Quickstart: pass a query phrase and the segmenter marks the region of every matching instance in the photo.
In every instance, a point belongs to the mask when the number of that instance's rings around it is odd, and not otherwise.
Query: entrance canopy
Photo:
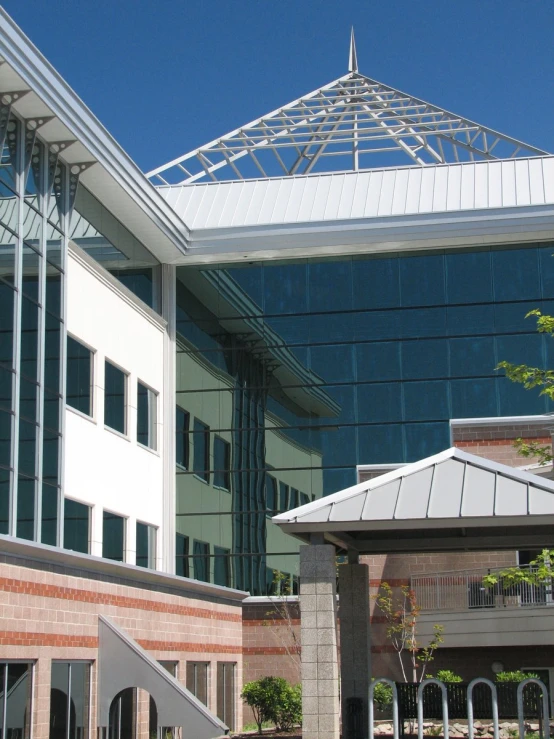
[[[321,540],[322,535],[326,542],[364,554],[435,551],[476,551],[551,547],[554,542],[554,483],[541,477],[470,454],[456,448],[451,449],[276,516],[272,520],[285,531],[307,542]]]

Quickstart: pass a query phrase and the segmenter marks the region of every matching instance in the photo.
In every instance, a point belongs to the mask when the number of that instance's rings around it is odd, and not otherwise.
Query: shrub
[[[459,683],[463,682],[462,677],[458,675],[451,670],[444,669],[442,670],[438,670],[436,675],[436,679],[445,683]],[[427,675],[427,677],[431,677],[431,675]]]
[[[301,685],[292,686],[283,678],[268,676],[248,683],[243,688],[241,695],[245,703],[252,708],[259,733],[261,734],[263,724],[267,722],[273,722],[277,729],[287,731],[295,724],[301,722]]]
[[[393,694],[392,687],[385,683],[376,683],[374,690],[374,704],[377,709],[384,710],[392,704],[393,698]]]
[[[513,671],[505,671],[497,673],[495,678],[497,682],[516,682],[518,683],[528,678],[534,678],[538,679],[539,675],[535,673],[530,672],[526,672],[519,670]]]

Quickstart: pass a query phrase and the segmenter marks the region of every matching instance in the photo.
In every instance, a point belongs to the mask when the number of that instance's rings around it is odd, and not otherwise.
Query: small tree
[[[432,638],[427,646],[421,646],[418,639],[417,626],[421,610],[418,604],[415,592],[406,586],[402,586],[398,595],[394,596],[392,587],[388,583],[384,582],[375,598],[376,602],[384,617],[387,625],[386,634],[397,653],[404,681],[408,682],[404,659],[408,656],[408,663],[411,670],[413,682],[418,682],[424,679],[427,666],[433,660],[435,651],[444,641],[443,635],[444,627],[439,624],[434,624]]]
[[[295,625],[297,618],[297,602],[292,603],[287,599],[291,593],[290,578],[278,570],[274,570],[274,577],[273,582],[275,593],[272,609],[266,612],[264,623],[281,643],[287,655],[299,672],[301,667],[300,648],[300,640]]]
[[[288,731],[296,724],[301,722],[302,711],[301,690],[300,685],[292,686],[283,678],[268,676],[246,684],[243,689],[241,696],[246,704],[252,708],[259,734],[261,734],[264,722],[273,722],[278,730]]]
[[[554,401],[554,370],[535,368],[524,364],[518,365],[504,360],[497,365],[497,369],[503,369],[506,375],[511,381],[521,384],[526,389],[540,388],[539,395],[545,395]],[[520,455],[526,458],[537,458],[540,465],[550,464],[554,459],[551,446],[546,446],[539,443],[518,438],[513,444]],[[542,314],[540,310],[536,309],[527,313],[525,317],[536,317],[537,331],[554,337],[554,316]]]

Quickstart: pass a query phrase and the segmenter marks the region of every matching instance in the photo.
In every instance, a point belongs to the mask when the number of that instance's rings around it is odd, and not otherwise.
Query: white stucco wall
[[[124,288],[119,288],[115,280],[74,251],[68,258],[67,293],[67,330],[69,334],[94,350],[93,389],[93,417],[89,418],[67,406],[65,414],[64,492],[66,496],[92,506],[91,529],[91,554],[102,556],[102,515],[104,509],[126,517],[126,563],[135,564],[136,520],[157,527],[156,567],[161,569],[163,508],[163,362],[164,322],[158,319]],[[106,358],[127,372],[127,435],[123,436],[104,427],[104,365]],[[157,451],[150,451],[136,442],[136,415],[137,379],[158,393],[157,414]]]

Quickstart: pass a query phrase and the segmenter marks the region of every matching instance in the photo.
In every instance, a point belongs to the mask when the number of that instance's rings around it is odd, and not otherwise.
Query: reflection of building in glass
[[[272,591],[275,569],[296,577],[297,543],[275,528],[269,519],[278,510],[295,507],[322,495],[322,455],[316,430],[321,419],[337,417],[341,407],[326,390],[323,379],[308,368],[271,325],[263,320],[261,308],[226,271],[179,270],[177,288],[177,408],[181,426],[177,467],[177,530],[179,543],[186,548],[188,541],[207,545],[213,554],[208,571],[198,551],[178,552],[205,576],[261,594]]]

